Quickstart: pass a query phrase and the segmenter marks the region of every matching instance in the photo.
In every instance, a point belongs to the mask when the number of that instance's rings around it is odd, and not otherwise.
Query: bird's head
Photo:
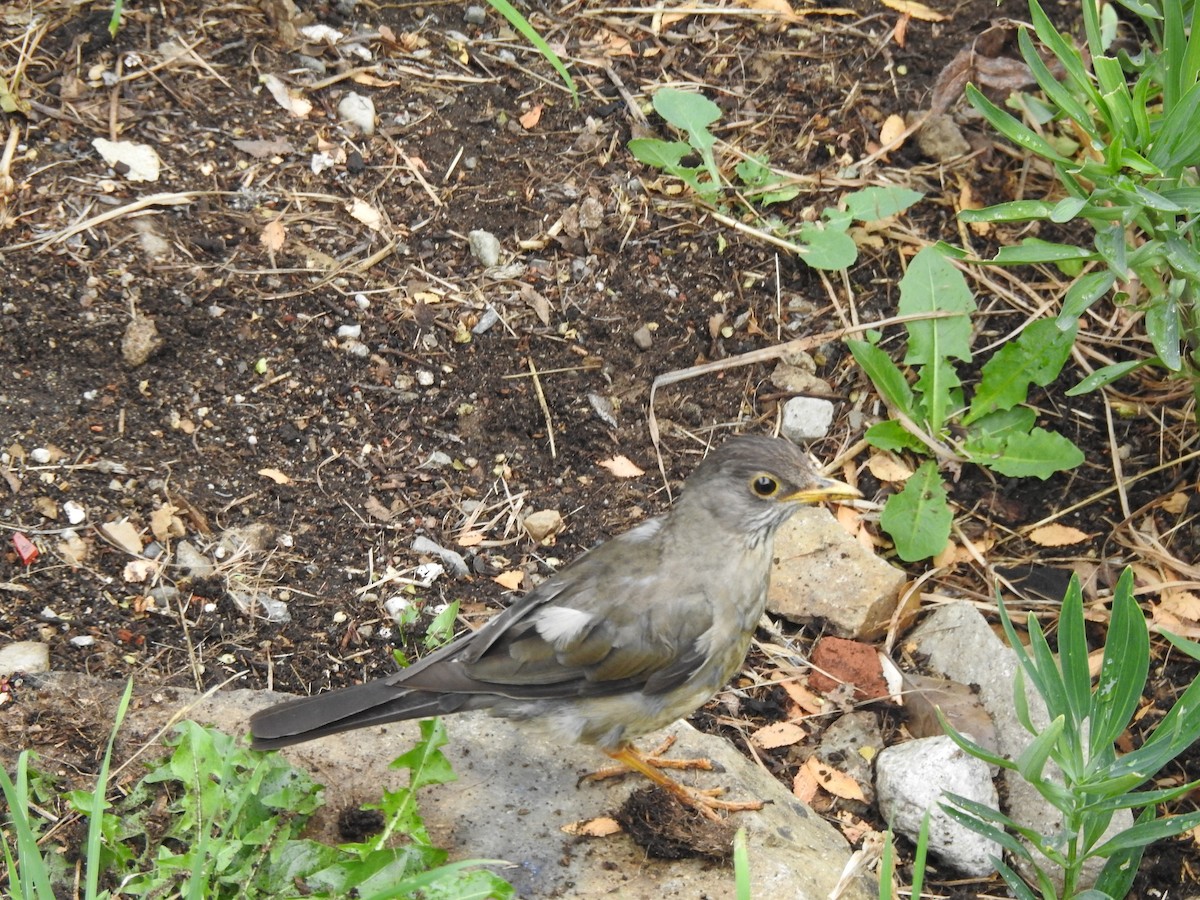
[[[861,497],[860,492],[847,484],[819,475],[802,449],[783,439],[748,435],[732,438],[708,455],[686,481],[680,503],[686,506],[698,506],[723,523],[741,533],[758,537],[769,536],[801,505],[810,505],[825,501]]]

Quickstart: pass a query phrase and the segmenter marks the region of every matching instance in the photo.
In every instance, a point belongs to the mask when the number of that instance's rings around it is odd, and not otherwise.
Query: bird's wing
[[[642,545],[617,539],[595,549],[564,572],[535,589],[479,630],[388,680],[397,686],[430,691],[497,694],[518,699],[601,696],[638,689],[651,693],[665,692],[687,680],[707,659],[714,620],[713,606],[702,587],[680,584],[675,592],[664,593],[653,541]]]

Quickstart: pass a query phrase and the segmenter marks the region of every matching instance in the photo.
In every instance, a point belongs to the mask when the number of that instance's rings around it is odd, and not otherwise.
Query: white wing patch
[[[536,630],[541,637],[559,650],[583,634],[592,625],[593,617],[589,614],[572,608],[560,606],[550,606],[536,616],[535,623]]]

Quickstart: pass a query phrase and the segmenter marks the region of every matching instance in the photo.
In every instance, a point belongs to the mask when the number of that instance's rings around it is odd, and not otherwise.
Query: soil
[[[463,4],[201,4],[127,7],[115,39],[107,34],[109,7],[54,2],[0,13],[4,74],[23,64],[18,96],[27,106],[0,119],[14,143],[0,173],[0,445],[3,469],[0,641],[44,640],[56,668],[167,685],[260,687],[308,694],[392,672],[392,650],[419,656],[425,628],[446,602],[461,601],[460,627],[478,623],[508,601],[494,575],[521,573],[524,585],[669,504],[646,414],[655,376],[806,337],[839,412],[829,436],[810,447],[878,501],[893,488],[872,476],[862,432],[884,410],[835,334],[846,325],[895,315],[897,282],[915,246],[968,239],[985,257],[1012,234],[966,235],[953,218],[964,191],[985,203],[1012,198],[1024,171],[956,101],[973,154],[949,163],[927,158],[914,140],[874,161],[885,118],[928,108],[940,72],[1000,19],[1026,14],[1017,0],[958,2],[933,23],[863,0],[805,10],[794,22],[742,11],[674,18],[576,3],[530,10],[532,24],[569,59],[581,90],[576,107],[549,67],[488,8],[482,24],[468,24]],[[1064,398],[1081,373],[1074,365],[1033,401],[1044,419],[1084,448],[1087,464],[1043,482],[1006,479],[969,467],[947,479],[965,536],[983,540],[989,567],[1033,577],[1083,567],[1102,584],[1127,560],[1143,563],[1142,582],[1166,568],[1194,579],[1194,431],[1187,393],[1146,378],[1103,397]],[[697,84],[722,108],[718,137],[803,178],[800,197],[775,209],[785,220],[814,215],[860,184],[901,183],[927,194],[904,218],[861,240],[859,261],[842,275],[821,273],[769,244],[724,225],[625,150],[655,86]],[[726,433],[772,430],[786,394],[770,383],[771,361],[689,379],[656,394],[663,469],[674,487]],[[136,182],[98,157],[93,138],[148,143],[163,161],[158,181]],[[1150,851],[1139,897],[1196,885],[1195,865],[1174,845]],[[990,573],[965,555],[925,584],[926,593],[989,599]],[[1020,319],[1004,293],[979,280],[978,347],[1003,339]],[[418,535],[464,555],[471,575],[420,586]],[[1054,516],[1092,537],[1055,550],[1030,542],[1026,526]],[[338,104],[351,92],[373,99],[378,130],[365,137],[339,121]],[[1052,294],[1055,272],[988,273],[1026,301]],[[519,524],[533,510],[558,510],[566,522],[551,546],[534,544]],[[1150,707],[1162,707],[1196,672],[1155,670]],[[181,539],[217,559],[211,574],[187,574],[173,554]],[[468,234],[480,229],[500,239],[500,264],[485,268],[471,251]],[[312,111],[293,116],[270,93],[266,76],[280,78]],[[59,751],[101,740],[65,725],[42,733]],[[100,525],[126,520],[141,537],[141,562]],[[397,595],[411,601],[421,618],[399,629],[382,604]],[[297,27],[319,23],[359,37],[336,44],[300,37]],[[8,537],[26,535],[41,553],[27,565]],[[623,478],[602,465],[622,455],[643,471]],[[1034,604],[1062,595],[1058,583],[1023,595]],[[263,600],[285,603],[289,621],[270,621]],[[891,548],[869,515],[865,527],[885,555]],[[1112,491],[1117,450],[1127,491]],[[87,513],[71,525],[68,501]]]

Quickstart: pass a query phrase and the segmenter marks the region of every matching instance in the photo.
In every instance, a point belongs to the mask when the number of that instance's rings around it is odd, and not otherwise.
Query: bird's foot
[[[644,763],[657,769],[690,769],[712,771],[714,767],[712,761],[706,758],[670,759],[662,757],[677,740],[676,736],[670,734],[659,746],[647,752],[638,751],[631,745],[627,745],[628,749],[637,755]],[[599,781],[629,774],[633,767],[623,763],[618,765],[604,767],[584,776],[580,781]]]
[[[717,799],[724,789],[701,790],[682,785],[663,772],[662,768],[698,768],[709,770],[713,768],[711,761],[705,759],[695,760],[662,760],[659,755],[674,743],[673,737],[650,754],[644,754],[631,745],[626,745],[613,751],[605,751],[607,755],[621,764],[615,775],[632,770],[637,772],[669,792],[682,802],[696,809],[704,816],[715,821],[722,820],[717,810],[730,811],[745,811],[761,809],[764,804],[760,801],[730,801]],[[612,777],[612,770],[602,770],[589,776],[585,780]],[[688,763],[700,763],[695,766]]]

